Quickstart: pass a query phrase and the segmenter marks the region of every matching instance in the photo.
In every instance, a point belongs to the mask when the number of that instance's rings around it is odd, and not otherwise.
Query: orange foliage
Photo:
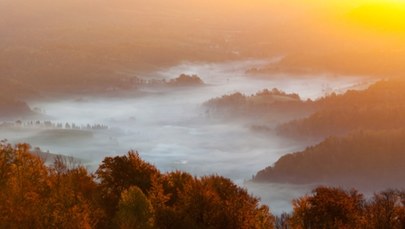
[[[186,173],[178,172],[162,174],[152,165],[142,160],[136,152],[129,152],[126,156],[107,157],[100,166],[96,173],[97,179],[84,168],[62,157],[57,157],[53,165],[47,167],[42,160],[31,152],[28,145],[21,144],[14,147],[4,142],[0,143],[0,228],[208,228],[272,228],[273,219],[267,207],[261,206],[256,198],[250,196],[245,190],[238,187],[229,180],[218,176],[195,178]]]

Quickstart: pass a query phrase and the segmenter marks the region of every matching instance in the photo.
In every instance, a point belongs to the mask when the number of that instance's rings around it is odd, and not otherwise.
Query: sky
[[[140,71],[158,66],[176,64],[182,61],[215,61],[254,58],[271,58],[275,56],[288,56],[288,66],[325,67],[330,72],[357,74],[399,74],[403,73],[401,60],[405,57],[405,2],[390,0],[293,0],[289,1],[275,0],[216,0],[152,0],[118,0],[114,1],[102,0],[0,0],[0,48],[7,45],[6,51],[0,54],[0,75],[8,75],[15,74],[21,81],[33,83],[40,82],[28,80],[32,72],[41,71],[36,75],[43,76],[49,82],[53,73],[68,72],[78,69],[70,75],[90,75],[87,70],[94,66],[103,66],[108,71],[105,76],[115,71],[116,65],[126,70],[134,66]],[[25,50],[29,50],[33,58],[28,58]],[[27,64],[15,66],[16,60]],[[54,69],[44,64],[51,62]],[[222,49],[214,50],[219,45]]]

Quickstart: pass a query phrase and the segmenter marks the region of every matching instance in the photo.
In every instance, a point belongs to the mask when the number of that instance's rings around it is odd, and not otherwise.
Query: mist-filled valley
[[[94,215],[79,214],[84,223],[81,228],[209,228],[252,228],[272,227],[285,228],[348,228],[362,224],[366,218],[379,226],[380,219],[374,213],[383,199],[391,202],[396,214],[390,214],[392,228],[401,228],[405,221],[404,181],[405,93],[404,66],[405,50],[404,3],[397,1],[325,1],[316,0],[284,2],[278,0],[230,1],[175,0],[150,2],[142,0],[96,1],[0,0],[0,194],[0,211],[15,212],[20,202],[29,204],[35,195],[44,197],[48,211],[63,200],[61,193],[73,192],[78,205],[65,205],[71,212],[78,206],[83,213],[92,208]],[[31,163],[40,170],[26,170],[43,179],[38,183],[47,186],[9,199],[16,190],[26,193],[21,185],[35,182],[20,172]],[[125,206],[134,197],[143,210],[126,210],[142,214],[127,222]],[[323,204],[331,204],[328,209],[339,209],[344,205],[345,216],[318,215],[328,211],[313,212]],[[17,220],[8,220],[9,224],[0,224],[0,228],[18,224]],[[229,210],[241,202],[240,213]],[[39,228],[47,228],[51,223],[41,221]],[[166,224],[171,217],[177,224]],[[27,222],[36,217],[26,215]],[[59,181],[67,179],[64,187]],[[85,186],[76,187],[75,182]]]
[[[10,120],[8,128],[6,120],[0,129],[3,137],[14,143],[27,142],[42,150],[74,157],[90,168],[95,168],[105,156],[122,154],[131,149],[139,151],[142,157],[164,171],[183,170],[195,175],[218,174],[230,178],[242,186],[258,171],[271,164],[284,154],[302,149],[306,143],[278,136],[273,130],[278,125],[292,118],[271,117],[270,111],[262,119],[245,117],[238,117],[235,112],[234,118],[226,118],[209,110],[204,103],[215,97],[240,92],[249,95],[268,88],[276,88],[288,92],[298,92],[303,99],[315,99],[333,91],[340,93],[352,88],[362,88],[370,83],[367,78],[350,76],[338,78],[326,74],[322,74],[309,78],[298,76],[277,75],[267,78],[255,78],[245,72],[251,67],[263,65],[266,61],[240,61],[220,64],[203,64],[187,63],[154,73],[155,80],[164,79],[170,80],[182,74],[195,74],[203,81],[203,85],[164,86],[148,82],[147,85],[141,86],[135,82],[134,88],[123,93],[113,91],[108,95],[82,95],[64,96],[57,99],[49,97],[31,101],[27,103],[36,113],[33,119]],[[267,131],[260,131],[259,126],[264,126]],[[289,116],[288,112],[284,112],[284,117]],[[288,203],[288,199],[283,200]]]

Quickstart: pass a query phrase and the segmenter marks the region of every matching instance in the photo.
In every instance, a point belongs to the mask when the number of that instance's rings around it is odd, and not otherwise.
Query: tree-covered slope
[[[378,188],[379,187],[405,187],[403,176],[405,172],[405,129],[397,130],[369,131],[358,131],[343,137],[330,137],[319,144],[315,146],[309,147],[303,151],[285,155],[278,160],[275,164],[261,171],[254,177],[254,181],[263,182],[297,183],[297,184],[314,183],[320,183],[349,186]]]
[[[351,90],[342,95],[337,95],[333,94],[316,101],[320,109],[308,117],[302,119],[298,119],[279,126],[278,131],[281,135],[296,138],[320,138],[335,135],[345,134],[351,131],[359,129],[366,129],[375,130],[405,127],[405,81],[401,80],[390,80],[388,81],[380,81],[363,91],[357,91]]]

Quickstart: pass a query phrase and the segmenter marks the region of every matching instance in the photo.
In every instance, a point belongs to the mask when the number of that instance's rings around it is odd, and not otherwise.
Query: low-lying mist
[[[157,166],[161,171],[183,170],[196,175],[219,174],[230,178],[239,184],[250,179],[259,170],[270,165],[284,154],[303,149],[307,145],[282,138],[271,132],[261,133],[253,132],[250,126],[255,124],[255,120],[240,121],[217,119],[208,115],[201,104],[212,98],[235,92],[251,94],[266,88],[278,88],[289,93],[296,92],[304,99],[315,99],[333,91],[342,92],[350,88],[361,85],[367,80],[363,77],[336,77],[326,74],[309,76],[289,75],[269,75],[258,78],[250,76],[246,73],[247,69],[267,64],[270,61],[260,60],[250,60],[217,64],[199,63],[186,63],[140,77],[163,79],[172,79],[183,73],[196,74],[204,81],[205,86],[193,87],[159,88],[136,89],[132,92],[113,96],[101,95],[97,96],[73,95],[58,99],[48,98],[29,102],[30,107],[44,113],[44,119],[61,125],[59,129],[36,128],[23,125],[16,127],[0,128],[2,137],[12,142],[26,142],[43,150],[76,157],[91,169],[95,168],[106,155],[122,155],[131,149],[139,151],[142,158]],[[257,191],[257,185],[246,184],[249,189],[262,197],[264,202],[269,203],[277,198],[277,204],[269,206],[276,212],[280,212],[290,206],[289,202],[294,195],[285,191],[289,186],[266,186],[266,193],[274,193],[270,196],[264,196],[263,192]],[[88,125],[100,124],[109,128],[84,128]],[[66,129],[66,123],[80,127],[85,127],[80,129]],[[305,187],[298,190],[308,191],[311,187]]]

